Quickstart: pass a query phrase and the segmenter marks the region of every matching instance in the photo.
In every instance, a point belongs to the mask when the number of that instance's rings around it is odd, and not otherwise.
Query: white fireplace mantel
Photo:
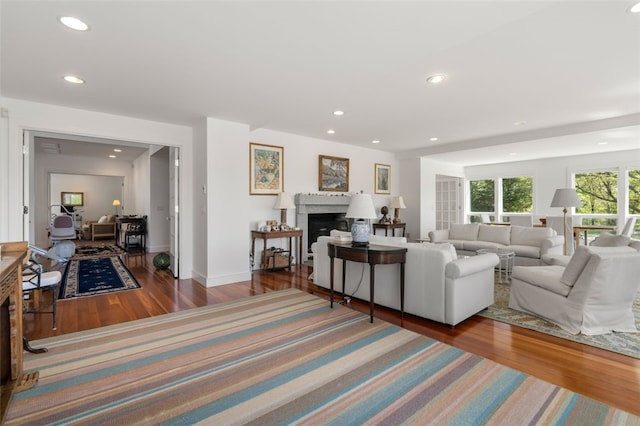
[[[337,195],[321,194],[304,194],[300,193],[295,195],[296,213],[296,226],[303,230],[303,235],[302,239],[303,251],[302,257],[305,262],[308,258],[308,248],[309,244],[308,239],[309,234],[308,223],[308,214],[331,213],[346,213],[351,197],[350,195],[344,194]]]

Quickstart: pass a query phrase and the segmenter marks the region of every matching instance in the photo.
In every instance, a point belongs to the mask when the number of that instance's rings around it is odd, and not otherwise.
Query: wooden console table
[[[370,322],[373,323],[374,311],[375,265],[400,263],[400,293],[401,323],[403,323],[404,311],[404,281],[407,248],[377,245],[370,245],[367,247],[354,247],[349,243],[341,244],[328,242],[328,252],[330,259],[330,306],[333,307],[334,277],[334,258],[342,259],[342,294],[345,294],[346,260],[363,263],[369,263],[370,267]]]
[[[4,424],[5,418],[13,393],[33,387],[38,379],[38,372],[23,375],[23,338],[22,315],[23,304],[22,291],[22,267],[27,251],[27,242],[13,242],[9,243],[1,243],[2,249],[0,264],[0,409],[0,424]]]
[[[385,230],[385,236],[388,236],[388,231],[391,230],[392,232],[392,236],[394,236],[394,230],[397,229],[401,229],[402,231],[402,238],[403,236],[404,238],[405,234],[406,223],[388,223],[384,224],[378,223],[374,223],[373,226],[373,230],[375,235],[376,230],[381,229]]]
[[[265,253],[267,249],[267,239],[285,238],[289,238],[289,251],[292,251],[292,238],[298,238],[298,256],[297,261],[299,265],[302,261],[302,242],[303,230],[288,230],[286,231],[271,231],[267,232],[259,231],[251,231],[251,237],[252,241],[251,250],[251,255],[252,259],[255,259],[255,239],[263,239],[262,265],[266,265]]]

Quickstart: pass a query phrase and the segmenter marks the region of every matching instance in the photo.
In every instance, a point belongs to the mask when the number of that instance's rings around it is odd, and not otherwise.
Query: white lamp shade
[[[550,206],[553,207],[581,207],[582,203],[574,188],[558,188],[555,193]]]
[[[290,209],[295,208],[295,205],[291,197],[288,193],[284,192],[280,192],[282,193],[279,193],[273,208],[276,209]]]
[[[349,206],[346,215],[347,218],[365,219],[373,219],[378,218],[373,204],[372,198],[370,194],[354,194],[351,198]]]
[[[402,209],[406,208],[406,205],[404,204],[403,197],[401,196],[396,196],[392,198],[391,208],[398,208]]]
[[[121,204],[121,203],[119,199],[114,199],[112,205],[115,206],[120,206]]]

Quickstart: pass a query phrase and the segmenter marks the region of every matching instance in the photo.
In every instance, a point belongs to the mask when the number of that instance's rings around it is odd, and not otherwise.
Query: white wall
[[[193,205],[192,180],[193,176],[192,131],[191,127],[176,125],[95,112],[0,97],[0,108],[5,108],[9,116],[8,123],[0,119],[3,126],[0,133],[8,132],[8,137],[0,137],[0,149],[5,167],[0,170],[0,181],[5,188],[0,193],[0,241],[13,241],[29,239],[29,229],[23,229],[23,213],[9,207],[21,205],[23,198],[23,172],[22,135],[25,130],[35,130],[65,134],[180,147],[182,166],[180,170],[180,179],[181,195],[180,204],[181,210],[191,210]],[[192,273],[193,239],[193,229],[190,220],[185,220],[181,222],[180,259],[181,278],[190,278]]]

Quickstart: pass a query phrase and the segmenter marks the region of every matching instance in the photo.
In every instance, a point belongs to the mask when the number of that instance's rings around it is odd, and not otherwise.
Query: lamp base
[[[357,247],[361,248],[365,247],[369,247],[369,242],[352,242],[352,247]]]
[[[352,246],[355,246],[356,244],[360,244],[363,246],[367,246],[369,242],[370,227],[367,221],[360,219],[355,221],[354,221],[351,229],[352,237]]]

